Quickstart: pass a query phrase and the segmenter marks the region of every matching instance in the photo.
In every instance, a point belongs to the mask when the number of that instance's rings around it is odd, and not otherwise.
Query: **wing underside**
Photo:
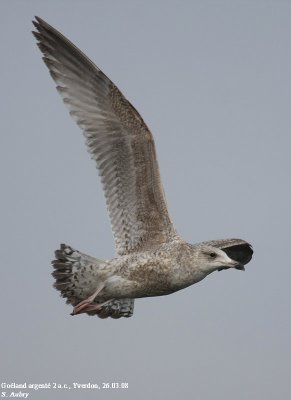
[[[92,63],[82,52],[60,33],[40,18],[36,17],[35,26],[38,32],[33,32],[38,42],[39,47],[44,56],[43,59],[57,85],[57,89],[71,114],[83,131],[90,154],[96,163],[103,186],[118,254],[124,254],[149,249],[173,238],[176,234],[168,213],[156,156],[154,141],[151,133],[139,114],[118,89],[97,66]]]

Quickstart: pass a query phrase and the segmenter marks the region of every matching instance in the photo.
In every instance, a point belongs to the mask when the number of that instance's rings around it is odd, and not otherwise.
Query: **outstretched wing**
[[[40,18],[36,17],[37,22],[33,22],[38,32],[33,32],[38,42],[38,46],[44,55],[43,59],[49,70],[52,77],[57,84],[57,89],[70,111],[71,115],[83,130],[89,150],[98,167],[104,190],[117,250],[118,254],[124,254],[149,249],[169,240],[176,234],[168,213],[157,161],[153,137],[140,115],[105,74],[76,47],[60,33]]]
[[[221,239],[223,240],[218,240],[202,242],[201,244],[216,247],[223,250],[230,258],[234,260],[239,262],[244,265],[248,263],[251,259],[253,254],[252,246],[247,242],[241,239]],[[228,267],[218,269],[220,270],[224,269],[228,269]]]

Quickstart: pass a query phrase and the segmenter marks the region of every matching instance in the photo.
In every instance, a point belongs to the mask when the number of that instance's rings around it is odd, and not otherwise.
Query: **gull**
[[[100,175],[115,242],[117,256],[110,260],[100,260],[82,253],[63,243],[55,253],[55,258],[52,262],[54,270],[52,274],[55,279],[54,286],[73,308],[72,316],[84,313],[102,318],[132,317],[134,308],[134,299],[139,298],[168,295],[201,281],[212,272],[232,268],[244,271],[244,265],[250,261],[253,253],[252,246],[243,239],[229,239],[215,240],[194,244],[187,243],[176,231],[169,214],[161,181],[153,137],[149,129],[138,112],[113,83],[93,62],[62,34],[39,17],[35,17],[34,25],[37,30],[33,32],[39,48],[43,54],[43,59],[70,114],[83,131],[90,154],[95,162]]]

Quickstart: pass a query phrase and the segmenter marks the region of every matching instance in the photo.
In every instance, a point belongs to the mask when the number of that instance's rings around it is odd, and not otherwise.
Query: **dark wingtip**
[[[254,252],[251,245],[249,243],[245,242],[245,243],[232,246],[223,249],[228,256],[234,260],[244,265],[248,263],[249,263],[252,258]]]
[[[40,40],[40,33],[35,31],[31,31],[31,32],[37,40]]]
[[[46,22],[46,21],[41,18],[37,16],[35,16],[35,20],[32,20],[32,22],[35,27],[38,31],[41,31],[43,29],[48,29],[52,27]]]
[[[45,21],[41,18],[37,16],[35,16],[35,20],[38,22],[32,21],[39,24],[45,24]]]
[[[242,271],[245,271],[245,268],[243,264],[239,263],[236,267],[235,265],[235,269]]]
[[[39,23],[39,19],[36,15],[35,18],[37,20],[32,20],[32,24],[33,24],[37,31],[38,32],[32,31],[32,33],[36,38],[37,39],[39,40],[39,38],[35,35],[39,34],[39,33],[41,29],[40,22]]]

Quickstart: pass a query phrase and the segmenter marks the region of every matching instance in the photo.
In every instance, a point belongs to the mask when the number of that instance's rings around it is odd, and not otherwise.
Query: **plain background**
[[[290,395],[290,269],[290,200],[290,146],[291,1],[71,1],[4,1],[0,2],[1,83],[1,378],[3,382],[62,383],[129,382],[129,390],[31,392],[30,399],[37,399],[173,399],[190,397],[196,400],[260,400],[287,399]],[[56,91],[31,33],[33,15],[39,15],[62,32],[87,54],[118,86],[139,111],[154,133],[162,176],[170,211],[178,231],[189,242],[239,236],[251,242],[256,254],[244,273],[232,270],[213,274],[199,284],[170,296],[136,301],[134,316],[130,319],[106,320],[85,316],[70,317],[71,309],[52,287],[50,262],[60,242],[65,242],[84,252],[102,258],[114,257],[114,245],[98,175],[86,151],[81,132],[70,118]]]

